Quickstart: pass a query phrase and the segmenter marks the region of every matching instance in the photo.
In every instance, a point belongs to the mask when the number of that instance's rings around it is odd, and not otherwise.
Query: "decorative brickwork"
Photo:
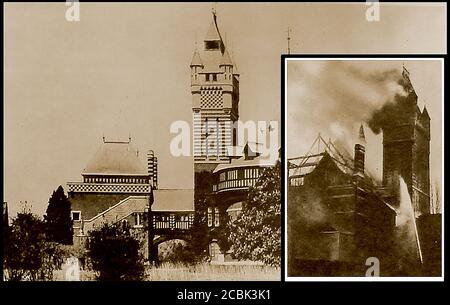
[[[204,109],[220,109],[223,107],[222,96],[222,88],[218,87],[206,87],[201,89],[201,108]]]
[[[88,184],[80,182],[69,182],[68,184],[69,192],[83,192],[106,193],[136,193],[140,194],[149,193],[151,189],[150,184]]]

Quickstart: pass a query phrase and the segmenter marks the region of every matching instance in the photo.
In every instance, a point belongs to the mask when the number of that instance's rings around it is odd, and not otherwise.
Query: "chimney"
[[[364,173],[365,153],[365,142],[366,144],[363,125],[361,124],[359,132],[359,138],[357,144],[355,144],[354,153],[354,175],[364,177]]]
[[[154,154],[154,152],[153,150],[149,150],[147,154],[148,168],[148,173],[151,180],[153,189],[158,189],[158,177],[157,162],[157,158]]]

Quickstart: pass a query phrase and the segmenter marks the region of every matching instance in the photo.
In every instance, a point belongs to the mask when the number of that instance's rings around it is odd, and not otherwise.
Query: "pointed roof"
[[[213,19],[210,24],[207,34],[204,40],[207,41],[215,41],[219,40],[220,41],[222,40],[221,37],[220,33],[218,29],[216,15],[213,11]]]
[[[82,175],[140,175],[138,176],[148,175],[145,165],[139,157],[137,151],[131,145],[130,141],[124,142],[109,142],[104,140],[101,146],[83,171]]]
[[[422,112],[420,116],[421,119],[425,118],[429,120],[430,120],[430,117],[426,107],[426,105],[425,105]]]
[[[408,94],[413,94],[413,96],[417,98],[417,95],[411,81],[410,77],[410,73],[403,64],[402,69],[403,69],[402,73],[402,77],[403,79],[402,84],[405,90]]]
[[[197,47],[194,52],[192,60],[190,65],[191,67],[196,66],[203,66],[203,64],[199,53],[197,49]]]
[[[222,56],[221,61],[219,65],[220,66],[233,66],[233,63],[229,54],[227,50],[226,48]]]

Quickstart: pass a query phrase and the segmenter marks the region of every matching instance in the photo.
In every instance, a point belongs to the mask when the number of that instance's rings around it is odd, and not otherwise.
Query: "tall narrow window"
[[[139,213],[135,213],[135,226],[140,226],[142,225],[141,218],[141,214]]]
[[[220,217],[219,214],[219,210],[217,207],[213,210],[215,210],[214,221],[214,226],[217,227],[220,225],[219,218]]]
[[[208,207],[208,216],[207,214],[208,227],[212,227],[213,221],[212,208],[210,207]]]
[[[219,148],[220,150],[220,142],[219,125],[219,120],[217,117],[216,122],[216,156],[219,157],[220,155]]]

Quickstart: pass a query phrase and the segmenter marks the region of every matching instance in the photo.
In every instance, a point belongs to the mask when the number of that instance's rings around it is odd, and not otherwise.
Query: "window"
[[[75,221],[80,221],[81,219],[81,211],[72,211],[72,220]]]
[[[210,75],[208,72],[206,75],[206,81],[210,81]]]
[[[217,74],[213,74],[212,77],[213,75],[213,81],[216,82],[217,80]]]
[[[141,213],[135,213],[135,226],[142,226],[142,224]]]
[[[212,212],[212,208],[210,207],[208,207],[208,212],[207,217],[208,227],[212,227],[213,222],[212,218],[213,218]]]
[[[216,206],[215,210],[214,221],[214,226],[217,227],[218,227],[220,223],[219,222],[219,210]]]

